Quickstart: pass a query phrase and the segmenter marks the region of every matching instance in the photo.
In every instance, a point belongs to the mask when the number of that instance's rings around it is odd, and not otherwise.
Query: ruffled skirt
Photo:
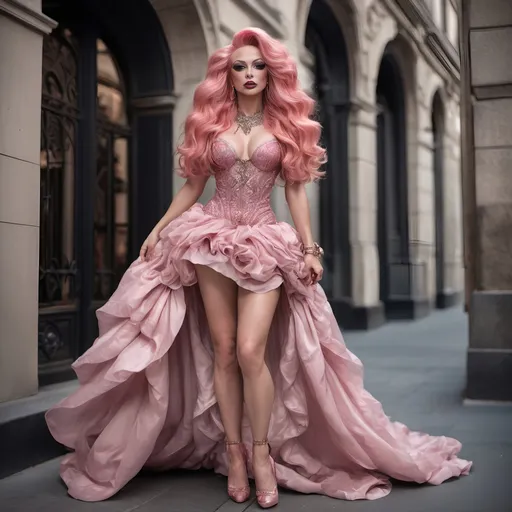
[[[452,477],[468,474],[472,463],[457,457],[462,445],[455,439],[410,431],[404,424],[390,421],[377,401],[363,387],[363,364],[347,349],[322,287],[306,285],[299,240],[293,228],[285,223],[242,227],[204,213],[201,205],[196,205],[166,227],[150,261],[134,261],[111,298],[97,313],[100,334],[92,347],[73,364],[81,387],[46,413],[49,430],[58,442],[74,450],[62,460],[61,473],[71,496],[84,501],[99,501],[113,496],[144,467],[160,470],[175,468],[210,468],[227,475],[224,435],[213,387],[213,353],[208,327],[196,279],[194,264],[207,265],[249,291],[266,292],[281,286],[283,290],[269,336],[267,358],[276,389],[269,434],[279,485],[304,493],[319,493],[346,500],[384,498],[391,490],[390,478],[421,483],[439,484]],[[252,443],[247,417],[243,419],[243,440]]]

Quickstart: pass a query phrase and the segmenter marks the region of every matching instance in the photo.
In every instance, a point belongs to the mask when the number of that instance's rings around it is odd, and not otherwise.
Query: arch
[[[336,25],[341,33],[343,42],[342,49],[348,70],[348,86],[350,94],[357,94],[360,72],[360,65],[358,60],[360,44],[359,24],[357,21],[359,17],[358,10],[361,6],[353,0],[320,0],[324,5],[322,9],[324,15],[329,15],[328,21],[324,21],[319,16],[320,26],[324,24]],[[302,48],[307,39],[308,28],[311,20],[311,13],[317,10],[317,0],[299,0],[297,10],[297,24],[298,46]],[[309,50],[307,43],[305,48]]]
[[[98,21],[105,35],[104,40],[116,56],[129,86],[131,99],[153,95],[172,94],[174,87],[174,81],[170,49],[158,17],[148,0],[139,0],[130,3],[130,9],[119,9],[119,4],[113,0],[80,0],[91,11],[91,15]]]
[[[210,0],[197,0],[186,2],[182,0],[152,0],[152,4],[156,11],[162,25],[172,52],[171,57],[173,62],[174,78],[174,90],[176,97],[174,108],[174,139],[172,143],[173,149],[177,146],[183,134],[183,122],[192,107],[194,91],[205,75],[209,55],[220,45],[219,26],[216,9],[212,8]],[[201,201],[206,201],[214,194],[215,185],[212,179],[206,185]],[[179,188],[185,181],[175,172],[173,178],[175,188]],[[174,168],[179,167],[179,158],[175,151],[174,158]]]
[[[412,271],[409,262],[408,187],[407,170],[407,115],[403,73],[396,57],[391,48],[387,48],[382,58],[377,82],[376,93],[379,110],[377,118],[377,175],[378,197],[378,218],[377,222],[380,278],[380,299],[384,304],[387,316],[392,317],[399,315],[404,303],[411,299]]]
[[[204,78],[208,56],[215,48],[216,38],[215,25],[213,15],[206,0],[185,2],[181,0],[152,0],[152,4],[163,28],[169,46],[172,50],[171,58],[173,63],[174,77],[174,92],[180,96]]]
[[[433,148],[434,203],[435,246],[436,289],[436,307],[441,308],[446,307],[445,292],[445,275],[444,212],[444,167],[445,123],[445,106],[442,97],[442,92],[438,89],[433,96],[431,113]]]
[[[62,336],[62,354],[67,354],[67,363],[52,365],[51,377],[45,374],[42,383],[66,378],[70,374],[69,362],[85,351],[96,336],[95,312],[102,302],[95,290],[95,280],[102,279],[106,271],[112,273],[113,265],[106,269],[95,269],[95,252],[97,220],[98,176],[111,176],[103,184],[102,194],[107,195],[117,187],[129,187],[123,195],[123,204],[128,196],[128,237],[126,261],[131,262],[137,254],[141,243],[166,209],[172,197],[172,117],[174,78],[169,46],[157,15],[149,0],[133,0],[120,10],[117,0],[77,0],[71,3],[64,0],[42,0],[42,11],[58,22],[60,34],[70,33],[76,45],[74,83],[77,91],[76,118],[73,125],[74,140],[69,163],[74,177],[65,193],[72,194],[74,236],[68,242],[74,246],[75,259],[70,267],[74,270],[77,293],[76,301],[69,311],[40,318],[40,337],[54,339],[58,330]],[[98,106],[98,76],[100,47],[112,58],[111,70],[114,75],[104,78],[123,95],[125,116],[122,124],[113,123]],[[112,168],[119,163],[117,150],[107,142],[108,136],[113,141],[122,138],[124,174],[120,181]],[[111,199],[106,212],[102,212],[101,219],[107,219],[109,225],[105,229],[112,230],[112,218],[115,214],[117,202]],[[51,324],[56,328],[51,333],[46,326]]]
[[[130,254],[135,255],[139,246],[169,203],[172,197],[172,152],[169,143],[172,139],[172,118],[174,78],[169,46],[157,15],[148,0],[137,0],[130,2],[129,8],[119,10],[116,0],[79,0],[70,7],[69,2],[59,1],[43,2],[43,12],[60,23],[74,27],[78,36],[84,39],[83,44],[93,45],[92,40],[100,37],[111,50],[122,72],[128,97],[129,110],[132,126],[131,183],[131,202],[130,215],[131,219]],[[95,62],[87,62],[84,72],[95,75]],[[89,97],[90,104],[83,106],[85,110],[93,112],[92,103],[96,99]],[[150,174],[146,169],[153,169]]]
[[[352,295],[351,272],[351,258],[349,228],[348,143],[348,124],[350,100],[350,85],[349,58],[344,36],[327,2],[323,0],[312,0],[306,31],[306,46],[314,58],[315,86],[319,109],[319,119],[323,126],[323,141],[328,153],[328,163],[326,164],[327,180],[320,182],[320,239],[325,251],[325,269],[323,285],[340,322],[344,309],[343,304],[349,302]]]

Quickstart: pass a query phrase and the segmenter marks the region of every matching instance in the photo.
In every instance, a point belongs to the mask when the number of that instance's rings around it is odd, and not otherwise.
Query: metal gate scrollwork
[[[75,157],[76,132],[79,115],[77,100],[77,60],[78,44],[69,30],[59,30],[45,37],[43,47],[41,138],[40,239],[39,296],[39,327],[38,340],[40,373],[63,362],[68,362],[76,356],[76,318],[78,307],[78,289],[79,275],[75,258],[74,201]]]

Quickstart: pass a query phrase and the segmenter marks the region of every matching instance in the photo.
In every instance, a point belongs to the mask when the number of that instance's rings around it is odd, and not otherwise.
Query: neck
[[[262,110],[262,95],[252,96],[245,96],[239,93],[238,98],[238,111],[243,114],[249,116],[256,114]]]

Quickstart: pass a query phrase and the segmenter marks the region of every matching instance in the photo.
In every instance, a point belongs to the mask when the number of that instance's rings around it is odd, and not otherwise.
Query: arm
[[[286,200],[295,226],[300,236],[303,245],[307,247],[313,246],[314,242],[311,229],[309,201],[306,192],[305,185],[300,183],[287,183],[285,189]],[[310,276],[309,282],[312,284],[322,279],[323,269],[319,259],[311,254],[304,254],[304,261]]]
[[[310,212],[309,203],[306,192],[305,185],[298,183],[287,183],[285,189],[285,196],[295,226],[300,236],[302,243],[306,246],[311,246],[314,242],[311,230]]]
[[[192,177],[188,179],[175,196],[167,211],[161,219],[155,226],[142,245],[139,255],[143,261],[147,260],[150,256],[153,249],[158,242],[160,233],[170,222],[178,217],[190,208],[199,198],[203,192],[209,176],[200,176],[198,177]]]

